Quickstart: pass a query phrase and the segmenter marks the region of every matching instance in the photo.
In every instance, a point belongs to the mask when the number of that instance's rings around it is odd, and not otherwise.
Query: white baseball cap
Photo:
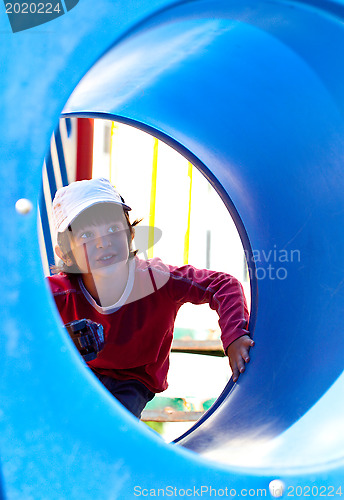
[[[124,211],[129,211],[132,209],[126,204],[123,199],[115,189],[111,183],[105,178],[98,178],[89,180],[75,181],[68,185],[57,190],[53,201],[52,210],[52,216],[56,231],[61,232],[65,231],[75,218],[86,209],[94,205],[101,203],[113,203],[122,206]]]

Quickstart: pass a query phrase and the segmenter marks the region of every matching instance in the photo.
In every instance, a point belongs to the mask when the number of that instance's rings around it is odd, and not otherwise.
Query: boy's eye
[[[123,230],[123,225],[120,223],[116,223],[118,224],[115,224],[111,226],[110,225],[109,232],[111,233],[115,233],[119,231]]]
[[[79,238],[84,239],[92,238],[93,237],[93,233],[90,231],[86,231],[82,233],[79,236]]]

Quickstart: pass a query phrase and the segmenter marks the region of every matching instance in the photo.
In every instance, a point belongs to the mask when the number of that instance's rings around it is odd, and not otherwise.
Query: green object
[[[164,430],[164,423],[162,422],[154,422],[148,421],[150,422],[143,422],[154,431],[159,434],[163,434]]]
[[[216,398],[211,398],[203,402],[203,407],[204,411],[206,411],[213,405],[216,400]]]
[[[209,335],[209,329],[197,329],[189,328],[175,327],[173,337],[177,340],[193,340],[208,339]]]
[[[171,408],[178,411],[189,411],[193,410],[193,405],[185,400],[184,398],[172,398],[160,396],[156,396],[153,400],[148,403],[145,408],[147,410],[162,410],[167,407]]]
[[[148,403],[145,408],[147,410],[158,410],[163,409],[166,407],[170,407],[176,410],[184,410],[184,400],[181,398],[174,398],[162,397],[156,396],[153,400]]]

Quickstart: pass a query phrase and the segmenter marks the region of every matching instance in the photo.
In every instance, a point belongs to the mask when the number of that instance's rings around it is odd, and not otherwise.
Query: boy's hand
[[[245,371],[245,363],[248,363],[250,359],[249,356],[249,349],[254,346],[254,341],[247,335],[243,335],[237,339],[228,347],[226,351],[232,371],[233,375],[233,382],[237,382],[239,375]]]

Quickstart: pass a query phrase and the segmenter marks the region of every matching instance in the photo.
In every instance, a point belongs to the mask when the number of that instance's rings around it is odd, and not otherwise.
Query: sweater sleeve
[[[210,308],[216,311],[219,317],[219,324],[221,331],[221,339],[225,353],[229,345],[238,338],[244,335],[249,335],[248,326],[249,314],[242,286],[238,280],[229,274],[204,269],[202,270],[197,269],[190,265],[180,267],[174,267],[170,266],[170,278],[169,283],[171,296],[177,303],[182,304],[188,302],[195,304],[209,303]]]
[[[67,303],[70,296],[80,293],[69,279],[65,274],[60,273],[60,274],[47,277],[46,279],[50,288],[52,294],[55,301],[56,306],[60,314],[62,321],[65,323],[77,318],[73,316],[70,320],[69,316],[68,307]]]

